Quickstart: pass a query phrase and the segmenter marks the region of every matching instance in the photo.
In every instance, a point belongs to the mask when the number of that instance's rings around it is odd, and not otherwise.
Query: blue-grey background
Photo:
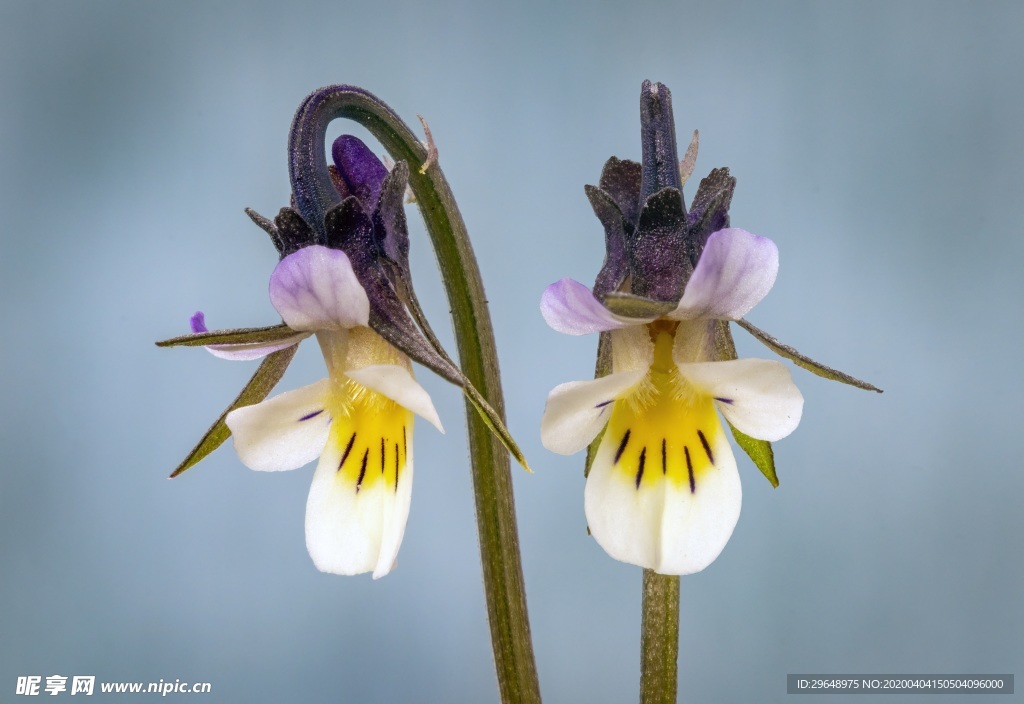
[[[0,362],[0,702],[13,701],[18,675],[95,675],[100,681],[209,681],[217,702],[491,702],[497,699],[483,602],[460,395],[422,371],[449,434],[419,424],[414,501],[398,568],[384,579],[328,577],[313,569],[303,545],[303,511],[312,468],[278,474],[251,473],[226,446],[176,481],[165,478],[250,375],[254,364],[222,362],[199,350],[158,350],[152,341],[182,333],[197,308],[214,328],[275,323],[265,286],[277,258],[268,238],[241,213],[246,205],[271,215],[288,200],[285,138],[294,107],[316,86],[345,81],[372,89],[409,121],[426,116],[474,242],[493,312],[512,428],[537,471],[514,474],[530,612],[543,694],[548,702],[632,702],[637,692],[640,569],[612,561],[585,535],[582,458],[551,455],[540,446],[538,425],[549,388],[591,374],[596,339],[562,337],[546,327],[536,308],[543,287],[566,275],[591,283],[602,259],[602,231],[583,194],[608,156],[639,157],[638,98],[642,79],[661,80],[673,90],[680,140],[701,129],[697,175],[727,164],[738,178],[732,223],[777,241],[782,262],[777,285],[749,319],[800,350],[884,387],[881,397],[793,370],[807,402],[799,430],[775,446],[782,485],[775,491],[743,457],[744,511],[730,544],[708,570],[682,580],[680,696],[690,702],[785,701],[786,673],[1024,673],[1024,582],[1021,443],[1022,241],[1024,5],[1014,2],[468,2],[140,3],[4,0],[0,5]],[[447,342],[446,305],[419,217],[410,206],[416,287]],[[323,376],[320,354],[308,344],[279,387],[286,390]],[[740,354],[771,356],[739,330]]]

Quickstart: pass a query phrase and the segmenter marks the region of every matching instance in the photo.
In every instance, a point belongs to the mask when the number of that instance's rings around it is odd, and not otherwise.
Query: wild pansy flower
[[[193,334],[161,344],[203,344],[217,357],[240,360],[287,354],[303,339],[315,334],[325,359],[329,378],[255,403],[235,403],[223,419],[241,461],[255,471],[293,470],[319,458],[306,506],[306,544],[313,562],[322,571],[340,574],[371,572],[376,579],[391,571],[407,524],[413,475],[413,413],[424,418],[444,432],[428,393],[413,378],[410,357],[475,395],[427,326],[414,296],[408,270],[409,243],[403,206],[409,175],[407,163],[400,161],[389,171],[359,139],[345,134],[333,143],[329,185],[335,190],[330,199],[304,198],[304,183],[293,175],[294,207],[282,209],[273,222],[248,210],[250,217],[270,235],[281,257],[270,278],[270,300],[284,324],[267,328],[210,332],[200,311],[191,320]],[[179,472],[212,450],[201,442]],[[262,395],[281,377],[276,369]],[[426,337],[413,323],[410,311],[425,328]],[[477,396],[482,413],[495,413]]]
[[[778,251],[773,241],[730,226],[728,212],[735,184],[727,169],[715,169],[700,184],[689,211],[685,206],[681,187],[696,157],[696,136],[682,164],[678,163],[670,93],[664,85],[644,83],[641,99],[643,164],[611,158],[605,165],[598,187],[586,186],[586,193],[606,232],[606,259],[592,290],[568,277],[546,288],[540,310],[551,328],[569,335],[600,332],[599,371],[611,372],[594,380],[563,383],[549,394],[541,429],[543,445],[556,453],[571,454],[585,448],[602,432],[589,469],[585,491],[585,510],[591,534],[612,557],[665,574],[689,574],[703,569],[720,554],[738,521],[742,491],[735,460],[718,415],[724,416],[745,448],[771,451],[766,442],[785,438],[799,423],[804,399],[779,361],[736,359],[727,321],[740,321],[771,289],[778,271]],[[842,376],[773,341],[776,349],[829,377]],[[774,468],[760,461],[763,470],[774,480]]]

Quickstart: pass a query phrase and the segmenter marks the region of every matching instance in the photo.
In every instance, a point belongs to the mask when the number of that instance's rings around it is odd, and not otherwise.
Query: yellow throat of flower
[[[412,443],[413,413],[389,398],[368,388],[346,376],[343,371],[378,364],[400,364],[409,367],[408,359],[369,328],[360,327],[341,333],[319,333],[330,372],[331,390],[327,405],[332,421],[328,442],[340,458],[335,480],[355,487],[357,493],[373,487],[379,482],[397,491],[399,478],[407,464]]]
[[[653,359],[646,378],[629,396],[616,401],[602,442],[612,453],[613,466],[624,480],[632,481],[638,491],[648,487],[658,486],[663,479],[695,492],[699,489],[701,477],[715,466],[714,448],[721,446],[725,439],[712,398],[698,391],[681,375],[673,357],[673,344],[677,326],[669,321],[657,321],[648,327],[654,346]]]

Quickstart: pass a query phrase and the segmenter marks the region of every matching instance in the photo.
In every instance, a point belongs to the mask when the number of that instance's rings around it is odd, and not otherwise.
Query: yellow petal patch
[[[715,448],[722,448],[726,441],[712,398],[699,392],[681,377],[671,357],[672,337],[670,330],[655,332],[655,356],[649,375],[637,391],[628,397],[616,401],[601,444],[614,450],[611,456],[614,470],[632,481],[638,490],[655,486],[664,479],[695,493],[699,491],[702,476],[715,469]]]
[[[380,482],[397,492],[399,479],[405,469],[412,440],[413,412],[351,380],[345,380],[336,384],[329,403],[333,420],[329,439],[340,458],[335,480],[354,488],[357,493],[367,490]]]

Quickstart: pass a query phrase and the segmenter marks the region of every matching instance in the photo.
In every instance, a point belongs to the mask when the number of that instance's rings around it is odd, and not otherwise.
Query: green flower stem
[[[641,646],[641,669],[640,704],[675,704],[677,692],[677,669],[679,634],[679,577],[662,575],[645,568],[643,575]]]
[[[363,89],[347,86],[335,86],[315,93],[326,97],[317,104],[307,103],[308,108],[321,111],[324,122],[346,117],[360,124],[372,133],[396,161],[405,160],[410,166],[410,185],[416,197],[435,251],[449,302],[461,366],[467,377],[504,420],[505,413],[493,332],[481,278],[466,229],[449,186],[436,160],[420,172],[429,154],[409,128],[387,105]],[[497,674],[502,703],[541,702],[529,626],[514,506],[509,455],[499,439],[491,431],[468,399],[466,409],[484,584]]]

